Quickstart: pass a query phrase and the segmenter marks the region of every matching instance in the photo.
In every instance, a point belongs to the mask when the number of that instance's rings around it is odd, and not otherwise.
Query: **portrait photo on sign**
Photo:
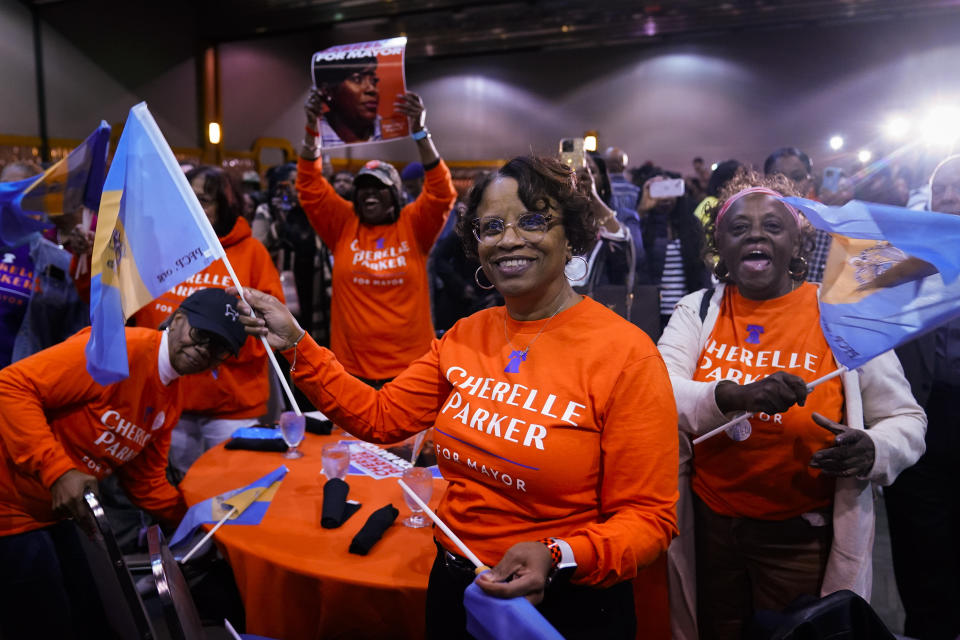
[[[314,53],[311,60],[311,72],[314,85],[322,96],[325,106],[320,125],[321,144],[325,148],[389,140],[406,137],[409,133],[407,117],[395,111],[393,103],[397,95],[406,93],[404,66],[405,36],[391,39],[334,46]]]

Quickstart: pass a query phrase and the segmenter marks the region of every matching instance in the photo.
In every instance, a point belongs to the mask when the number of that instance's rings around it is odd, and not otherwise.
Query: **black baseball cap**
[[[240,320],[240,312],[237,306],[239,298],[217,288],[205,288],[194,292],[181,303],[179,308],[185,312],[191,327],[212,333],[219,337],[235,357],[247,339],[247,334]]]

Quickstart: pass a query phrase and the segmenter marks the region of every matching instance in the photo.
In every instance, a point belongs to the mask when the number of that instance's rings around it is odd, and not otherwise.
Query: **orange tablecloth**
[[[359,501],[363,507],[338,529],[322,529],[319,524],[325,478],[321,473],[321,445],[344,437],[307,435],[301,447],[305,454],[301,459],[287,460],[279,453],[224,450],[221,445],[207,452],[193,465],[179,487],[190,505],[253,481],[285,463],[289,470],[259,526],[225,525],[214,536],[233,569],[246,610],[248,632],[284,640],[323,638],[423,638],[426,581],[436,552],[431,528],[411,529],[400,523],[409,513],[395,479],[377,480],[364,476],[347,476],[351,499]],[[366,557],[347,553],[350,542],[372,512],[391,502],[401,515]],[[435,479],[431,508],[435,508],[447,482]]]
[[[284,640],[325,638],[378,639],[423,638],[426,585],[435,554],[431,528],[411,529],[400,523],[409,513],[395,479],[377,480],[363,476],[347,476],[351,498],[364,506],[339,529],[322,529],[318,523],[322,500],[321,448],[324,443],[344,438],[343,434],[327,437],[308,434],[301,447],[306,455],[298,460],[287,460],[279,453],[224,450],[221,445],[207,452],[193,465],[180,486],[189,505],[249,483],[286,463],[289,470],[262,521],[258,526],[225,525],[214,535],[220,548],[230,562],[246,609],[248,632]],[[633,581],[638,621],[637,639],[656,640],[670,638],[665,560],[663,556]],[[389,503],[400,509],[400,516],[366,557],[347,553],[350,541],[373,511]],[[447,483],[436,479],[430,506],[435,509]]]

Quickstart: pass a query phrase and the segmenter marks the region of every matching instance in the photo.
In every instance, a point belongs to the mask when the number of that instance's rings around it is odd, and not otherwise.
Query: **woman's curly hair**
[[[783,174],[766,175],[741,167],[731,180],[725,184],[718,194],[716,203],[707,207],[705,212],[707,217],[705,225],[706,239],[705,255],[711,263],[715,263],[714,273],[721,282],[727,283],[731,282],[728,271],[720,258],[716,243],[717,215],[727,201],[741,191],[753,187],[764,187],[775,191],[784,196],[801,196],[793,182]],[[795,280],[802,281],[806,274],[806,260],[814,246],[815,230],[802,216],[799,238],[799,256],[805,266],[801,269],[791,270],[791,277]]]
[[[516,156],[497,171],[483,176],[471,189],[468,195],[466,210],[457,222],[456,229],[467,256],[477,258],[477,240],[473,233],[473,222],[478,216],[478,208],[486,189],[495,178],[502,177],[512,178],[518,182],[518,196],[528,211],[542,212],[552,208],[560,213],[566,239],[575,255],[583,255],[592,245],[597,235],[597,222],[591,214],[590,199],[578,190],[575,171],[555,158],[532,156]]]

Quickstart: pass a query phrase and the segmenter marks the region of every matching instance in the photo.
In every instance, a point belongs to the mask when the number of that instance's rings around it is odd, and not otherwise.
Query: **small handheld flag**
[[[960,216],[857,201],[852,201],[842,207],[831,207],[809,200],[791,197],[783,199],[801,210],[814,227],[830,232],[833,237],[820,295],[821,328],[839,362],[851,369],[857,368],[872,358],[960,315]]]
[[[90,313],[92,329],[86,351],[88,372],[99,384],[109,384],[126,378],[129,374],[123,326],[127,319],[143,306],[224,256],[223,250],[193,191],[145,104],[141,103],[131,108],[104,186],[92,256]]]
[[[103,121],[98,128],[82,143],[61,160],[46,170],[43,174],[19,181],[0,184],[0,246],[17,246],[27,241],[31,234],[48,228],[47,218],[75,212],[82,205],[94,211],[98,210],[105,177],[108,146],[111,128]]]
[[[248,485],[205,500],[193,506],[189,509],[168,543],[171,548],[176,546],[191,536],[200,525],[216,523],[236,511],[225,524],[257,525],[262,520],[272,499],[289,469],[282,465],[274,471]]]

